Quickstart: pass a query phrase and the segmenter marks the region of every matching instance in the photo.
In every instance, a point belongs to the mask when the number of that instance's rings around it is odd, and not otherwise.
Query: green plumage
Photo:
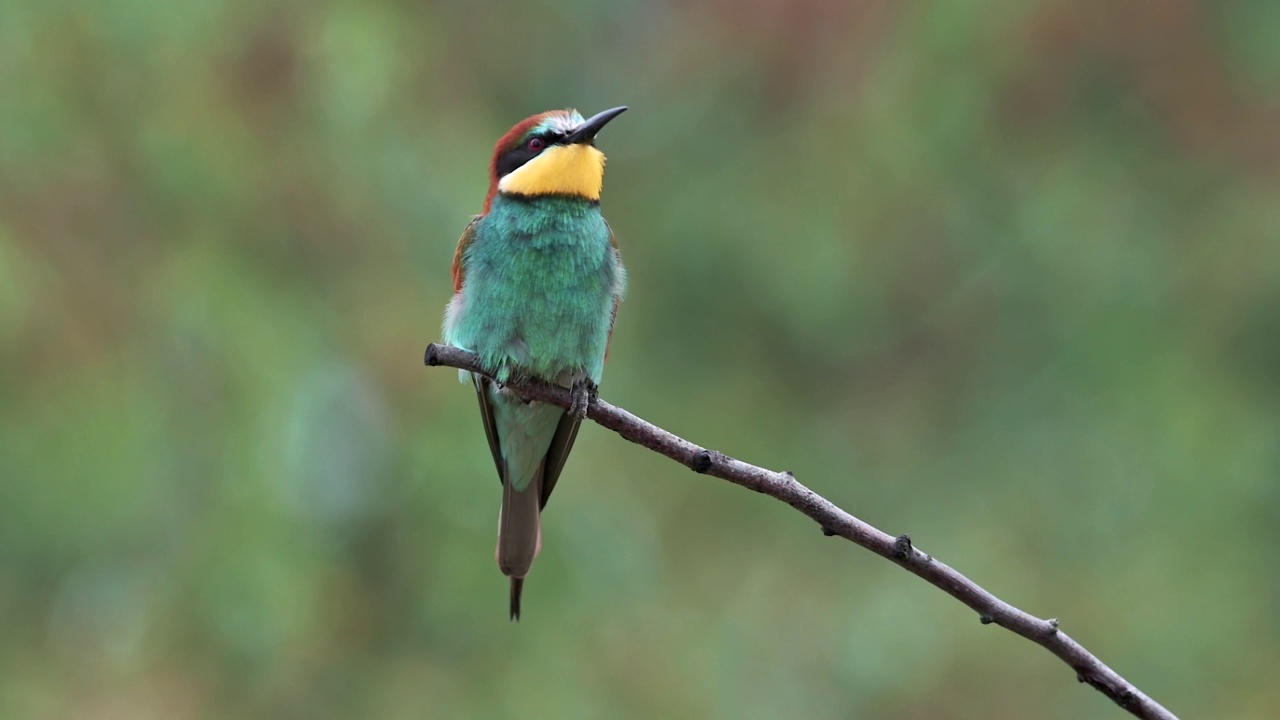
[[[497,195],[488,212],[472,221],[461,243],[461,286],[446,311],[445,334],[448,343],[475,352],[500,381],[530,375],[567,386],[583,378],[600,383],[616,306],[625,286],[625,272],[598,203],[571,197],[545,196],[530,198]],[[560,408],[539,403],[527,403],[485,378],[475,378],[483,422],[504,491],[499,530],[498,564],[512,579],[512,617],[519,617],[520,586],[541,546],[540,516],[574,442],[580,421]]]
[[[476,219],[470,230],[474,236],[464,252],[465,282],[450,309],[445,331],[448,342],[473,351],[504,380],[519,371],[553,380],[565,373],[584,374],[598,383],[602,374],[615,303],[623,290],[624,272],[598,204],[577,198],[561,197],[518,198],[498,195],[487,214]]]

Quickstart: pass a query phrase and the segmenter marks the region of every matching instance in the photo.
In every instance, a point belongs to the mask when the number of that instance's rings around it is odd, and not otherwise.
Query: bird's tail
[[[518,621],[520,616],[521,598],[524,580],[524,578],[510,577],[510,618],[514,621]]]
[[[500,518],[496,557],[501,571],[511,578],[510,611],[512,620],[519,620],[521,593],[524,579],[541,549],[540,503],[542,471],[540,467],[534,478],[523,490],[517,490],[512,483],[505,482]]]

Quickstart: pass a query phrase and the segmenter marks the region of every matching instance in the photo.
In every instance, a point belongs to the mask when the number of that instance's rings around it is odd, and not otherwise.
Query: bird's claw
[[[585,418],[589,407],[598,399],[598,385],[589,378],[582,378],[574,382],[570,388],[571,398],[571,403],[567,411],[572,416],[580,420]]]

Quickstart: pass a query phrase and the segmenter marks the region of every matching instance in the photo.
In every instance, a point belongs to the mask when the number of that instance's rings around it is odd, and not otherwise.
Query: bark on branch
[[[975,611],[983,624],[996,624],[1047,649],[1076,671],[1078,681],[1088,684],[1137,717],[1152,720],[1177,720],[1176,716],[1134,686],[1060,629],[1057,619],[1043,620],[1008,604],[952,568],[914,546],[908,535],[891,536],[846,512],[796,480],[790,472],[777,472],[756,466],[694,444],[601,399],[590,404],[586,417],[630,441],[670,458],[696,472],[716,477],[783,501],[818,523],[824,535],[842,537],[896,564],[942,590]],[[474,354],[451,346],[432,344],[426,348],[425,365],[447,366],[488,376]],[[572,401],[568,389],[535,379],[506,385],[524,398],[567,408]]]

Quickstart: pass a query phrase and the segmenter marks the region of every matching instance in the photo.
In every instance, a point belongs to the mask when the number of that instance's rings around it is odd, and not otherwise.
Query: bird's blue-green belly
[[[515,371],[554,380],[583,375],[600,381],[615,301],[621,291],[622,271],[598,204],[567,198],[512,199],[500,196],[480,223],[465,258],[466,278],[456,315],[446,329],[447,341],[477,353],[485,364],[504,377]]]

